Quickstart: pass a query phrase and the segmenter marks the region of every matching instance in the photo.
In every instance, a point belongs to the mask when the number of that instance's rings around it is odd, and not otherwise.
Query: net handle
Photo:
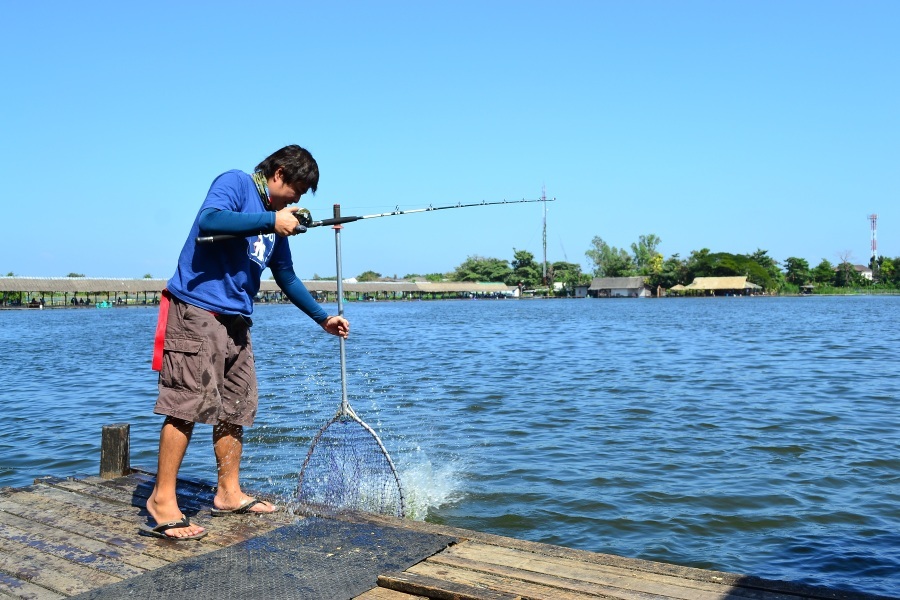
[[[340,219],[340,204],[333,204],[333,213],[335,221],[333,228],[335,232],[336,264],[338,316],[344,317],[343,295],[342,260],[340,234],[342,226]],[[339,414],[348,416],[353,413],[349,408],[347,385],[345,339],[339,335],[340,361],[340,366],[342,397],[341,406]]]

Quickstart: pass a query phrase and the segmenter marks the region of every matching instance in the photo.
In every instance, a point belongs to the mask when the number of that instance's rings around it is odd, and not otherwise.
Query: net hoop
[[[374,440],[390,468],[398,493],[399,507],[398,516],[402,518],[406,517],[404,491],[396,467],[380,438],[374,430],[358,416],[348,404],[343,404],[338,412],[323,426],[319,430],[313,439],[300,471],[296,494],[296,498],[300,499],[307,468],[319,442],[325,433],[333,424],[338,423],[354,422],[363,428]]]

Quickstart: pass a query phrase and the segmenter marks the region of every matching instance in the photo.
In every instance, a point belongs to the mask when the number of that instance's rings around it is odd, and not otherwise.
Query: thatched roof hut
[[[719,292],[724,293],[745,294],[757,292],[761,290],[761,286],[747,281],[747,276],[730,276],[726,277],[697,277],[688,285],[684,287],[684,291],[689,291],[710,292],[714,293]]]

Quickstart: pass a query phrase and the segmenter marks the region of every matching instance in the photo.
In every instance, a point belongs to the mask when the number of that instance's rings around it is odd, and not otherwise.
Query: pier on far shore
[[[600,600],[742,600],[874,600],[886,597],[576,550],[435,524],[361,513],[295,515],[289,512],[212,518],[210,512],[215,488],[205,483],[179,480],[179,502],[185,514],[210,532],[200,541],[173,542],[137,534],[147,520],[145,504],[153,486],[154,474],[129,466],[128,425],[104,426],[100,476],[81,478],[38,477],[32,486],[0,489],[0,598],[54,599],[72,597],[112,600],[125,597],[210,599],[265,598],[388,600]]]

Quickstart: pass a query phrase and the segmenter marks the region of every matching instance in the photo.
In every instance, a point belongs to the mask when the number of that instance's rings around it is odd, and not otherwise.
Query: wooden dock
[[[210,531],[202,541],[176,543],[138,535],[138,528],[146,522],[145,503],[153,484],[153,474],[136,470],[128,475],[111,479],[92,477],[81,479],[40,478],[29,487],[0,489],[0,598],[60,599],[96,590],[183,561],[261,536],[302,518],[283,512],[272,515],[212,518],[209,512],[214,492],[210,486],[188,481],[179,481],[179,500],[185,513]],[[402,572],[372,573],[372,588],[354,597],[358,600],[412,600],[425,598],[463,600],[582,600],[595,599],[668,600],[795,600],[799,599],[874,600],[877,596],[775,581],[576,550],[432,524],[355,513],[339,519],[382,527],[396,527],[453,537],[456,542]]]

